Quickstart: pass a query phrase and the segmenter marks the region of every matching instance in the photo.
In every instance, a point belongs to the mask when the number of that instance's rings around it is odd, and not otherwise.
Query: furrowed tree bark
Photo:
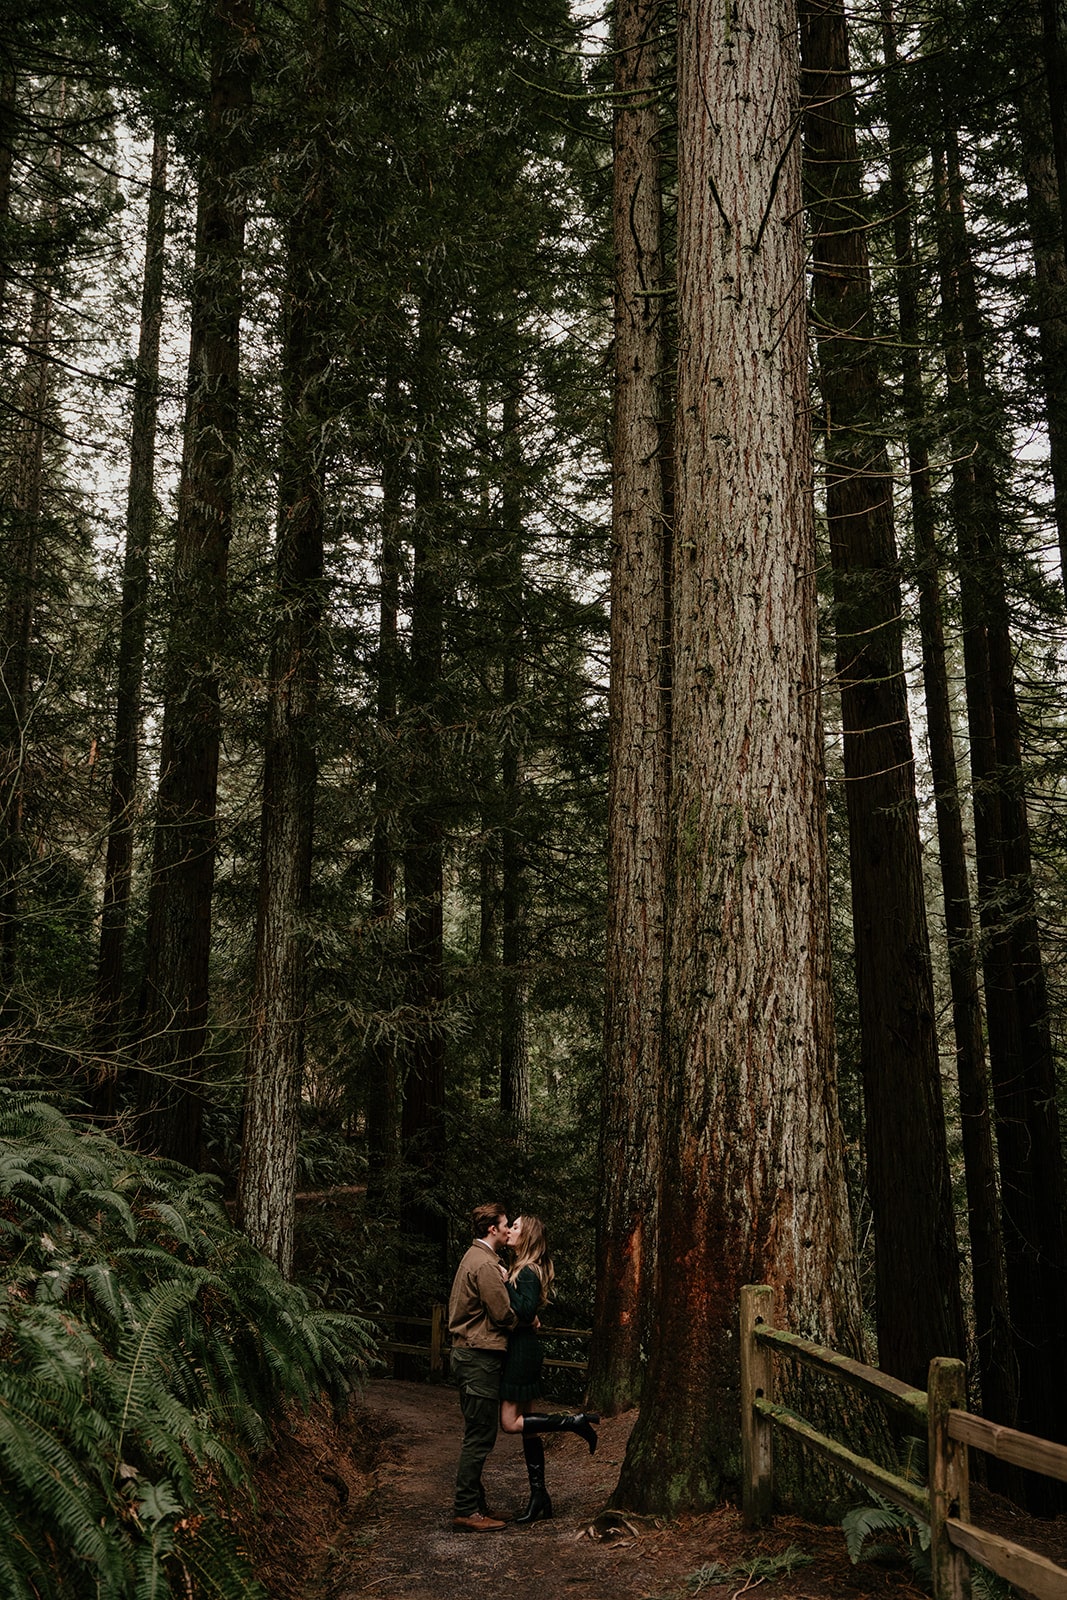
[[[147,957],[141,1024],[141,1142],[194,1166],[199,1159],[203,1059],[206,1040],[220,726],[218,660],[223,648],[228,551],[233,521],[235,459],[237,451],[239,347],[245,207],[238,177],[248,158],[248,118],[257,44],[250,0],[217,0],[210,18],[213,45],[210,96],[205,122],[197,207],[197,238],[190,325],[189,381],[172,584],[171,627],[167,642],[159,783],[148,916]]]
[[[307,992],[313,832],[317,765],[316,739],[324,605],[324,502],[327,472],[331,305],[333,290],[329,280],[332,196],[328,82],[336,38],[337,0],[309,0],[307,23],[313,52],[306,83],[308,102],[319,118],[295,170],[296,203],[289,225],[283,368],[284,398],[274,605],[275,615],[268,690],[255,980],[246,1068],[241,1160],[238,1181],[238,1216],[244,1232],[288,1277],[292,1273],[300,1102]]]
[[[920,1389],[935,1355],[963,1355],[965,1342],[939,1060],[902,638],[902,601],[893,516],[893,482],[884,433],[884,405],[873,338],[873,305],[865,232],[855,224],[861,189],[845,15],[842,0],[802,0],[800,8],[805,102],[805,166],[813,236],[813,311],[825,421],[826,492],[837,632],[837,675],[841,698],[865,1120],[866,1175],[875,1228],[876,1306],[879,1365]]]
[[[669,757],[671,502],[670,435],[657,76],[665,10],[660,0],[616,0],[614,28],[615,72],[613,227],[615,268],[613,497],[611,619],[608,911],[596,1294],[588,1380],[589,1402],[606,1415],[633,1407],[640,1395],[645,1334],[656,1251],[660,1131],[665,862]]]
[[[678,435],[673,613],[672,762],[667,967],[667,1085],[652,1346],[641,1406],[614,1501],[640,1511],[670,1513],[703,1507],[738,1491],[740,1473],[738,1323],[739,1287],[758,1281],[773,1285],[782,1322],[844,1351],[859,1349],[859,1311],[835,1090],[828,952],[828,908],[805,325],[796,14],[780,0],[745,0],[731,15],[706,0],[684,0],[679,12]],[[785,1490],[802,1503],[805,1479],[799,1474]]]
[[[114,1110],[115,1064],[109,1061],[118,1043],[124,996],[124,956],[133,862],[135,796],[137,783],[151,550],[156,510],[154,482],[166,225],[167,137],[157,130],[153,144],[146,233],[139,340],[135,372],[128,489],[109,824],[95,998],[94,1048],[100,1059],[93,1099],[96,1110],[106,1115]]]
[[[1063,1169],[1046,988],[1035,911],[1019,722],[1003,565],[1003,537],[995,461],[997,414],[985,374],[984,333],[975,285],[955,134],[946,130],[947,154],[935,150],[934,166],[940,218],[939,251],[951,413],[963,417],[961,435],[953,440],[954,517],[959,554],[960,597],[975,817],[975,841],[987,1024],[1001,1183],[1007,1274],[1019,1392],[1017,1427],[1055,1439],[1067,1438],[1067,1401],[1062,1384],[1067,1288]],[[1028,1479],[1027,1500],[1032,1509],[1048,1512],[1058,1506],[1061,1496],[1048,1479]]]
[[[984,1414],[1006,1423],[1016,1414],[1017,1398],[993,1130],[991,1089],[981,1009],[979,957],[971,899],[947,665],[935,508],[927,442],[928,422],[920,355],[922,338],[913,234],[914,203],[907,173],[905,120],[898,90],[899,74],[892,7],[883,6],[883,41],[887,68],[890,184],[892,200],[902,374],[902,401],[907,430],[907,448],[929,748],[948,948],[961,1128],[966,1182],[979,1388]]]

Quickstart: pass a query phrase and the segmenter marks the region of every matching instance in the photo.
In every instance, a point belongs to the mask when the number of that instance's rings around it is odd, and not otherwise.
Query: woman
[[[600,1420],[598,1413],[571,1414],[528,1412],[526,1407],[540,1395],[543,1355],[537,1335],[538,1311],[546,1305],[554,1276],[542,1222],[535,1216],[518,1216],[509,1228],[507,1244],[514,1254],[507,1285],[513,1308],[520,1318],[519,1325],[511,1331],[500,1384],[502,1401],[500,1424],[504,1432],[522,1435],[531,1495],[526,1509],[515,1519],[516,1525],[528,1524],[554,1515],[544,1480],[544,1447],[538,1433],[563,1431],[577,1433],[587,1441],[591,1453],[596,1449],[597,1435],[591,1424]]]

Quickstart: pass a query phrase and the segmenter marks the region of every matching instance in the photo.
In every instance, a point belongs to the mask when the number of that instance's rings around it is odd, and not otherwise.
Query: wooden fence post
[[[445,1363],[444,1357],[445,1305],[438,1303],[434,1303],[431,1312],[430,1363],[430,1373],[435,1374],[443,1374]]]
[[[971,1590],[969,1560],[965,1552],[951,1545],[945,1525],[946,1518],[953,1517],[963,1521],[969,1521],[969,1470],[967,1446],[949,1437],[948,1418],[950,1410],[966,1410],[966,1376],[963,1362],[954,1358],[934,1358],[930,1363],[928,1381],[928,1436],[931,1555],[934,1600],[969,1600]]]
[[[753,1403],[757,1397],[773,1402],[773,1355],[770,1349],[758,1344],[755,1335],[758,1328],[773,1325],[774,1292],[772,1287],[748,1285],[741,1288],[740,1308],[741,1405],[742,1427],[743,1512],[745,1525],[754,1529],[770,1523],[772,1510],[772,1423],[755,1410]]]

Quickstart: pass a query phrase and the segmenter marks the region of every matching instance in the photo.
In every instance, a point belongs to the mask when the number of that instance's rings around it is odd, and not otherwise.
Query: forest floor
[[[556,1512],[552,1520],[489,1534],[454,1533],[451,1524],[451,1501],[460,1436],[460,1408],[453,1388],[380,1379],[371,1382],[346,1424],[339,1428],[325,1409],[293,1421],[291,1433],[263,1465],[259,1482],[259,1515],[246,1521],[243,1532],[258,1573],[273,1600],[524,1600],[683,1600],[700,1593],[708,1600],[735,1600],[758,1592],[761,1600],[919,1600],[923,1593],[906,1565],[851,1564],[841,1529],[783,1517],[763,1533],[747,1531],[735,1507],[667,1522],[601,1515],[616,1481],[635,1413],[603,1422],[595,1457],[572,1435],[547,1439],[547,1481]],[[526,1481],[519,1439],[501,1435],[484,1474],[491,1510],[512,1516],[526,1503]],[[810,1559],[773,1578],[768,1559],[792,1550]]]

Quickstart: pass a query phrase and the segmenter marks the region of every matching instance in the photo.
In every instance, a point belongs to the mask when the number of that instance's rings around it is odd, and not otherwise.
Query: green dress
[[[541,1283],[533,1268],[523,1267],[515,1281],[507,1284],[512,1306],[520,1318],[519,1325],[511,1331],[500,1383],[500,1397],[522,1404],[540,1396],[543,1355],[540,1341],[532,1325],[541,1296]]]

